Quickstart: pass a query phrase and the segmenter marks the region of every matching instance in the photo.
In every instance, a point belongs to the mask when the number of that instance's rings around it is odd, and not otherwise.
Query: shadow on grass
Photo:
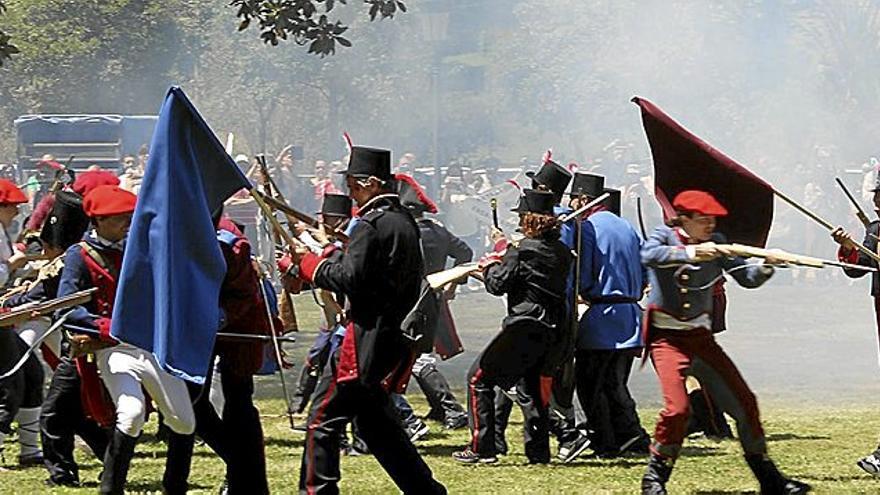
[[[136,459],[165,459],[167,456],[167,449],[156,451],[135,451],[133,458]],[[210,450],[210,447],[204,447],[208,450],[194,450],[192,454],[193,457],[200,457],[212,458],[217,457],[217,454]]]
[[[605,460],[594,457],[584,457],[566,464],[555,464],[555,468],[586,467],[607,467],[636,468],[644,468],[647,464],[647,458],[625,457]]]
[[[698,495],[731,495],[750,494],[754,494],[759,493],[752,490],[748,491],[728,490],[698,490],[691,493]]]
[[[821,482],[845,482],[860,481],[871,480],[875,479],[866,474],[864,475],[855,474],[853,475],[827,476],[817,476],[809,475],[797,476],[796,478],[805,480]]]
[[[436,457],[450,457],[455,452],[461,451],[464,447],[460,445],[431,445],[423,446],[417,445],[417,449],[422,455]]]
[[[128,493],[164,493],[161,481],[157,480],[155,481],[127,481],[125,485],[125,491]],[[212,486],[190,483],[187,489],[191,491],[200,490],[211,491],[219,488],[219,486]]]
[[[713,447],[689,445],[682,448],[680,455],[684,457],[695,457],[718,456],[723,456],[724,454],[720,449]]]
[[[304,444],[304,438],[302,437],[297,438],[279,437],[269,437],[264,439],[265,446],[271,446],[287,448],[302,448]]]
[[[775,434],[770,434],[766,436],[766,440],[770,442],[778,441],[801,440],[830,440],[832,437],[825,435],[800,435],[793,433],[779,433]]]

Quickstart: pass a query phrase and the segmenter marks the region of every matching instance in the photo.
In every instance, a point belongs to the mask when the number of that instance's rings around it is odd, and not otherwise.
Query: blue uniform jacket
[[[627,221],[608,211],[599,211],[581,222],[580,284],[579,291],[582,298],[590,303],[590,309],[580,318],[577,342],[577,349],[629,349],[643,346],[641,331],[641,309],[637,304],[644,290],[646,273],[640,259],[641,240],[636,232]],[[575,249],[573,222],[569,222],[563,228],[563,239],[570,248]]]
[[[680,320],[690,320],[704,314],[712,315],[714,282],[727,271],[742,287],[755,288],[762,284],[773,275],[773,267],[756,264],[747,264],[742,257],[721,257],[708,261],[698,263],[690,258],[683,242],[676,230],[662,224],[655,229],[643,246],[641,253],[642,262],[649,268],[649,280],[651,287],[648,303],[650,311],[659,310]],[[725,243],[726,239],[721,234],[715,233],[712,240],[717,243]]]

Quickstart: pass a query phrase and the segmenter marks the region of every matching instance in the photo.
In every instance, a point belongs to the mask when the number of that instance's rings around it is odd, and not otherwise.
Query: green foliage
[[[232,0],[229,4],[237,9],[237,16],[241,19],[238,30],[246,30],[255,20],[259,27],[261,40],[275,47],[282,40],[292,39],[298,45],[308,45],[308,53],[318,55],[322,58],[336,53],[336,44],[350,48],[351,42],[341,35],[349,28],[340,21],[328,20],[327,16],[336,6],[337,1],[341,4],[346,4],[348,0]],[[370,20],[391,18],[399,11],[406,12],[405,4],[398,0],[363,0],[368,7]]]
[[[19,52],[18,48],[10,43],[11,37],[2,30],[0,30],[0,68],[3,65],[4,61],[10,59],[12,55],[16,54]],[[0,1],[0,14],[4,13],[6,9],[5,2]]]

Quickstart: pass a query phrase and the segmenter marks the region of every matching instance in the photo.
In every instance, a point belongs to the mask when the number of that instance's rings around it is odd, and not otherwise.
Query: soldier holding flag
[[[689,405],[685,381],[692,367],[700,366],[700,380],[724,410],[734,417],[747,463],[760,483],[762,493],[799,494],[809,492],[809,485],[783,476],[767,455],[766,438],[760,421],[756,398],[731,360],[714,339],[712,325],[714,283],[726,272],[744,287],[759,287],[775,272],[770,265],[748,264],[740,257],[731,256],[711,242],[723,243],[725,239],[715,232],[716,218],[727,215],[727,209],[710,194],[703,191],[690,190],[679,193],[672,202],[677,214],[667,225],[659,226],[644,244],[641,253],[642,262],[649,268],[651,290],[646,323],[648,349],[662,388],[665,404],[657,423],[648,467],[642,481],[642,494],[659,495],[667,493],[665,488],[686,433]]]
[[[99,288],[92,302],[73,310],[68,321],[80,328],[90,329],[90,333],[79,333],[72,338],[73,344],[90,350],[94,355],[101,378],[115,406],[116,421],[104,459],[104,468],[99,493],[122,494],[135,445],[146,419],[146,402],[144,388],[156,402],[172,432],[163,487],[170,493],[181,493],[186,490],[187,472],[180,472],[181,460],[188,460],[189,454],[178,449],[178,439],[193,434],[196,420],[184,381],[169,374],[161,368],[152,354],[129,344],[116,342],[110,335],[111,318],[124,246],[136,200],[135,195],[116,186],[104,185],[95,188],[84,197],[84,210],[93,221],[94,229],[87,234],[82,242],[72,246],[65,255],[65,266],[58,290],[59,297],[94,287]]]

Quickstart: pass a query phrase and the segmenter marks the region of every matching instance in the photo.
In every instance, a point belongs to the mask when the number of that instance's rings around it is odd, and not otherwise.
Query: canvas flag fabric
[[[180,87],[171,87],[161,108],[150,148],[150,153],[126,245],[111,324],[111,337],[153,353],[165,370],[186,380],[202,384],[208,370],[220,319],[219,292],[227,268],[217,240],[211,214],[235,191],[252,187]]]
[[[640,107],[644,127],[653,158],[655,178],[655,192],[666,219],[674,215],[672,201],[679,192],[692,189],[709,192],[729,211],[728,216],[717,218],[717,230],[725,235],[732,242],[765,247],[773,217],[774,191],[770,185],[741,165],[687,130],[650,101],[635,96],[632,101]]]

